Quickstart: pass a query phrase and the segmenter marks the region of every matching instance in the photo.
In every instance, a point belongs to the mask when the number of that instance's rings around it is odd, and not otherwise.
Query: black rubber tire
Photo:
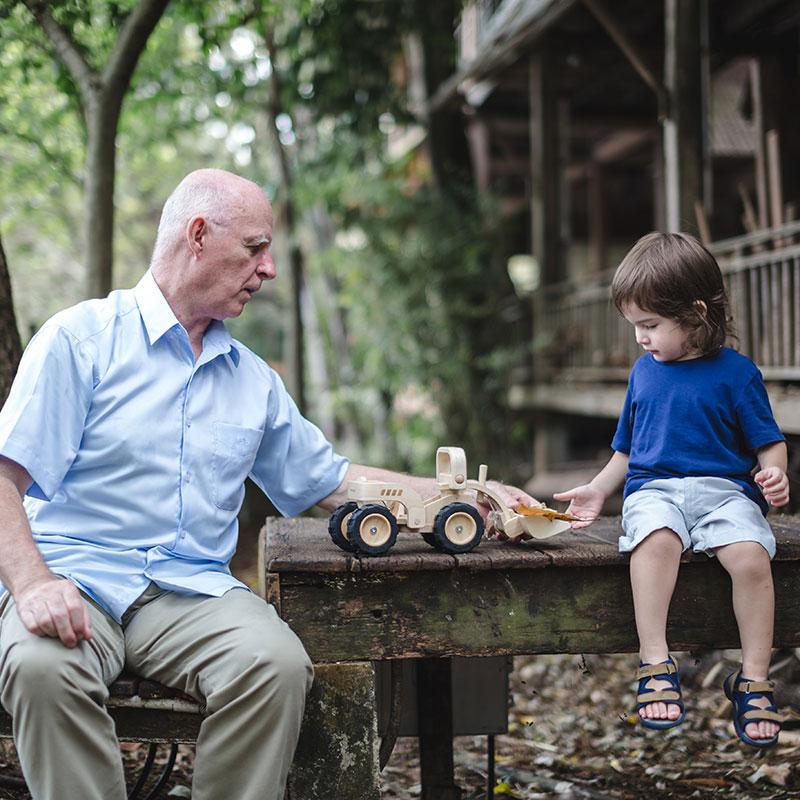
[[[331,515],[328,522],[328,531],[331,538],[334,543],[343,550],[347,552],[355,552],[356,548],[352,544],[346,534],[346,529],[343,524],[348,516],[354,512],[358,507],[357,502],[351,501],[337,507]]]
[[[440,550],[447,553],[453,554],[469,552],[477,546],[483,536],[485,524],[477,509],[467,503],[451,503],[441,509],[436,516],[433,527],[433,535]],[[458,515],[468,517],[470,521],[464,520],[469,526],[467,532],[469,538],[454,542],[448,535],[451,524],[450,519]]]
[[[348,537],[356,552],[365,555],[382,555],[388,552],[396,542],[398,531],[398,525],[395,517],[384,505],[370,504],[361,507],[354,511],[348,523]],[[370,532],[364,525],[370,517],[381,517],[386,521],[384,531],[386,535],[384,539],[377,543],[371,542],[363,535]],[[380,525],[380,520],[374,520]]]
[[[422,532],[421,535],[423,539],[428,545],[437,550],[440,550],[439,545],[433,533],[431,532]]]

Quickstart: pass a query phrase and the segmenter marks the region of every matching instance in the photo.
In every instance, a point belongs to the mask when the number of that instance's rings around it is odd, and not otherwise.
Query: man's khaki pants
[[[193,800],[281,800],[299,732],[307,692],[312,682],[312,665],[298,638],[278,616],[273,607],[245,589],[234,589],[219,598],[166,592],[152,585],[127,612],[121,626],[89,600],[93,638],[70,650],[55,639],[36,636],[25,629],[8,594],[0,605],[0,701],[13,718],[14,736],[23,772],[34,800],[124,800],[126,794],[121,760],[113,722],[104,707],[109,685],[125,666],[138,675],[182,690],[204,704],[206,715],[198,735],[192,793]]]

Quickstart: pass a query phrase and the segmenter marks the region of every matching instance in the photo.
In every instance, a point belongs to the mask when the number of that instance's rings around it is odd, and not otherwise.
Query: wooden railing
[[[800,222],[793,222],[783,226],[713,243],[708,247],[718,260],[726,280],[738,343],[737,348],[757,363],[768,380],[800,381]],[[635,343],[632,328],[618,313],[610,299],[611,270],[582,280],[561,283],[543,288],[534,297],[534,356],[537,381],[548,381],[556,377],[600,381],[624,380],[633,362],[642,351]]]

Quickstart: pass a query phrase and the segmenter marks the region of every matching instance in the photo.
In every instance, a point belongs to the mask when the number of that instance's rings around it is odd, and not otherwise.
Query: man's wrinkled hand
[[[492,489],[507,506],[513,510],[515,510],[521,505],[535,506],[540,504],[534,498],[522,490],[514,486],[504,484],[491,480],[486,483],[488,488]]]
[[[54,577],[38,583],[19,592],[15,597],[17,612],[22,622],[29,631],[39,636],[57,638],[66,646],[70,648],[75,647],[80,641],[92,639],[91,625],[88,607],[75,584],[68,580]]]
[[[514,486],[503,484],[496,481],[487,481],[487,487],[497,494],[502,501],[512,510],[516,510],[520,505],[533,506],[538,506],[539,502],[522,490]],[[493,538],[499,541],[507,541],[511,538],[501,531],[496,530],[487,534],[487,538]],[[488,505],[479,504],[478,509],[485,520],[492,507]],[[522,541],[533,537],[524,532],[513,538],[514,541]]]

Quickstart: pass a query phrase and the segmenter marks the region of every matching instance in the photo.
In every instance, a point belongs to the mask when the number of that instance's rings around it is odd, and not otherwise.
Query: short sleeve
[[[268,400],[268,414],[264,433],[250,476],[283,515],[292,516],[301,513],[332,493],[342,483],[350,461],[336,453],[319,428],[302,416],[279,377],[273,373],[274,381]]]
[[[27,470],[34,481],[27,494],[49,501],[59,488],[79,449],[93,392],[93,365],[80,344],[69,332],[55,324],[46,324],[33,338],[24,352],[8,398],[0,413],[0,454],[18,463]]]
[[[633,408],[633,375],[631,375],[627,389],[623,408],[619,418],[617,428],[611,446],[614,451],[626,454],[630,454],[632,439],[634,409]]]
[[[772,443],[785,440],[774,418],[765,385],[759,371],[748,383],[740,394],[736,407],[736,412],[740,427],[747,445],[753,451]]]

